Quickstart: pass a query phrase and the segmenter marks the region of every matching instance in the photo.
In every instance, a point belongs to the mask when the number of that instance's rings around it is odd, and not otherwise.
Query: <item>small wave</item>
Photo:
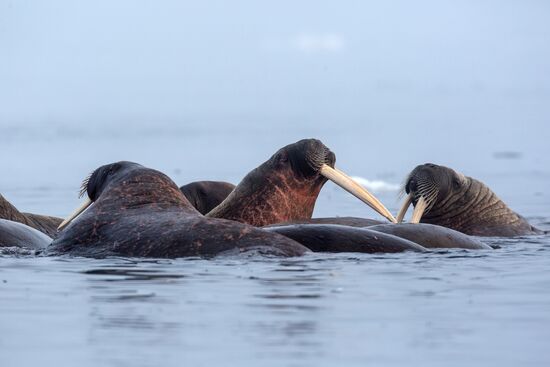
[[[374,192],[384,192],[399,191],[401,185],[386,182],[381,180],[369,180],[365,178],[357,176],[351,176],[355,181],[363,186],[367,189]]]
[[[16,257],[21,256],[36,256],[40,254],[42,252],[39,250],[30,249],[28,248],[18,247],[12,246],[14,247],[0,247],[0,257],[8,256],[12,256]]]

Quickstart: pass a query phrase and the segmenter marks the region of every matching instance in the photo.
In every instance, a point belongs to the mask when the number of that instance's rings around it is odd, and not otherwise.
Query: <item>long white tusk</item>
[[[396,220],[386,207],[375,197],[364,188],[344,173],[333,168],[325,164],[324,163],[320,170],[321,174],[359,199],[368,205],[377,212],[395,224]]]
[[[410,194],[408,194],[399,211],[396,220],[397,218],[397,223],[402,223],[405,215],[408,209],[412,203],[413,199],[413,196],[411,192]]]
[[[58,230],[62,229],[66,226],[73,220],[77,217],[90,206],[93,202],[88,198],[86,198],[86,201],[80,206],[69,216],[58,226]]]
[[[419,223],[421,218],[424,213],[426,208],[427,208],[427,202],[423,196],[420,196],[419,200],[418,200],[413,212],[412,219],[411,217],[410,223]]]

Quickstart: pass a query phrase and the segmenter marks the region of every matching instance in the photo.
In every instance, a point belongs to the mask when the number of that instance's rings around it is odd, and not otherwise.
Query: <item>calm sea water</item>
[[[36,365],[79,366],[236,365],[240,366],[383,365],[462,366],[466,365],[545,366],[550,360],[550,238],[538,237],[489,241],[502,247],[493,251],[445,251],[427,254],[408,253],[395,255],[317,254],[291,259],[237,258],[209,260],[193,259],[171,260],[48,258],[3,252],[0,259],[0,366]],[[67,137],[63,131],[48,128],[4,129],[5,142],[0,149],[4,157],[18,158],[18,165],[5,158],[0,168],[11,175],[2,176],[3,194],[23,210],[64,216],[79,203],[76,194],[81,179],[99,164],[108,162],[107,157],[132,159],[165,171],[181,184],[198,178],[236,181],[281,146],[299,139],[302,132],[293,130],[271,135],[241,129],[238,134],[208,130],[193,135],[178,127],[166,133],[151,134],[122,127],[118,129],[79,131]],[[528,147],[517,157],[480,157],[493,163],[488,168],[474,163],[468,169],[479,173],[511,206],[542,227],[550,230],[549,193],[550,176],[547,171],[534,169]],[[360,160],[354,154],[361,138],[349,138],[354,144],[341,144],[339,136],[330,145],[331,131],[317,132],[337,154],[338,161],[350,174],[384,182],[378,195],[394,213],[399,206],[398,193],[394,189],[411,167],[381,165],[383,158],[366,145]],[[373,212],[337,187],[328,183],[321,193],[315,216],[350,215],[374,217]]]

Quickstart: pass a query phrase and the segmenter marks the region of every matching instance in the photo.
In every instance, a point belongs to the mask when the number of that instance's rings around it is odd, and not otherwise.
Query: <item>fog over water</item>
[[[303,138],[319,138],[337,155],[337,166],[368,184],[394,213],[399,206],[397,188],[416,165],[428,162],[446,165],[484,181],[513,208],[544,229],[550,227],[550,3],[546,1],[126,1],[0,1],[0,192],[22,210],[65,217],[79,202],[77,195],[81,180],[99,165],[127,159],[164,172],[180,184],[203,179],[237,181],[283,146]],[[48,363],[59,362],[68,344],[74,346],[66,360],[74,365],[156,365],[165,358],[166,366],[188,361],[195,365],[220,364],[231,358],[250,366],[260,362],[276,365],[334,365],[343,360],[352,365],[452,364],[459,365],[547,365],[550,316],[548,237],[499,243],[510,247],[489,254],[457,253],[380,257],[319,255],[289,263],[266,260],[142,262],[20,258],[0,255],[0,366],[39,362],[24,350],[40,351]],[[330,183],[322,189],[315,216],[353,215],[376,218],[373,212]],[[97,269],[125,268],[161,274],[147,279],[100,273]],[[209,340],[226,347],[211,354]],[[371,343],[373,349],[363,348],[361,340]],[[462,351],[471,350],[471,360]]]

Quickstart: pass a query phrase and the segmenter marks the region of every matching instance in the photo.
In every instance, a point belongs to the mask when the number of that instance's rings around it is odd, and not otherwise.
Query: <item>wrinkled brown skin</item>
[[[225,200],[227,196],[231,193],[235,187],[233,184],[221,181],[196,181],[180,187],[180,189],[185,196],[193,206],[196,209],[202,214],[206,214]]]
[[[207,214],[208,217],[228,219],[260,227],[275,223],[297,221],[311,219],[317,197],[327,179],[318,173],[321,164],[326,164],[334,168],[335,156],[320,140],[306,139],[282,148],[268,160],[248,174],[244,178],[222,203]]]
[[[175,184],[164,174],[132,162],[120,162],[97,169],[115,170],[104,181],[106,183],[92,205],[59,234],[47,251],[50,255],[65,254],[98,258],[109,256],[117,256],[171,258],[194,256],[209,257],[225,253],[250,253],[277,256],[299,256],[310,250],[283,236],[247,225],[226,220],[205,218],[196,211]],[[92,192],[88,183],[88,195]]]
[[[413,251],[420,252],[428,250],[420,245],[409,240],[388,234],[371,230],[366,228],[361,228],[330,224],[296,224],[294,225],[267,227],[266,230],[278,233],[293,239],[315,252],[347,252],[370,253],[393,253],[407,251]]]
[[[51,237],[55,237],[57,233],[57,228],[63,219],[54,217],[28,213],[23,213],[18,210],[7,200],[0,194],[0,219],[4,219],[17,222],[22,223],[38,230],[46,234]]]
[[[405,185],[405,192],[418,193],[418,183],[425,178],[434,183],[439,190],[438,196],[431,208],[425,212],[421,219],[422,223],[433,224],[450,228],[469,235],[499,237],[511,237],[525,235],[542,234],[544,232],[530,225],[525,218],[511,210],[488,186],[473,178],[462,175],[447,167],[430,164],[425,164],[415,168],[409,176]],[[413,205],[416,205],[418,198],[413,198]]]
[[[400,224],[382,224],[368,227],[369,230],[376,231],[392,235],[412,241],[426,248],[450,248],[473,249],[484,249],[491,250],[492,248],[475,238],[460,232],[445,227],[428,224],[421,224],[402,223]]]
[[[52,242],[52,238],[41,232],[31,227],[21,223],[4,219],[0,219],[0,247],[21,247],[38,250],[44,249]]]
[[[222,202],[236,186],[226,182],[216,181],[197,181],[181,187],[180,188],[186,197],[197,210],[203,214],[207,213]],[[373,225],[384,224],[385,222],[373,219],[357,217],[323,217],[319,218],[301,219],[290,222],[283,222],[266,225],[265,227],[276,226],[284,226],[292,224],[332,224],[345,225],[355,227],[368,227]]]

